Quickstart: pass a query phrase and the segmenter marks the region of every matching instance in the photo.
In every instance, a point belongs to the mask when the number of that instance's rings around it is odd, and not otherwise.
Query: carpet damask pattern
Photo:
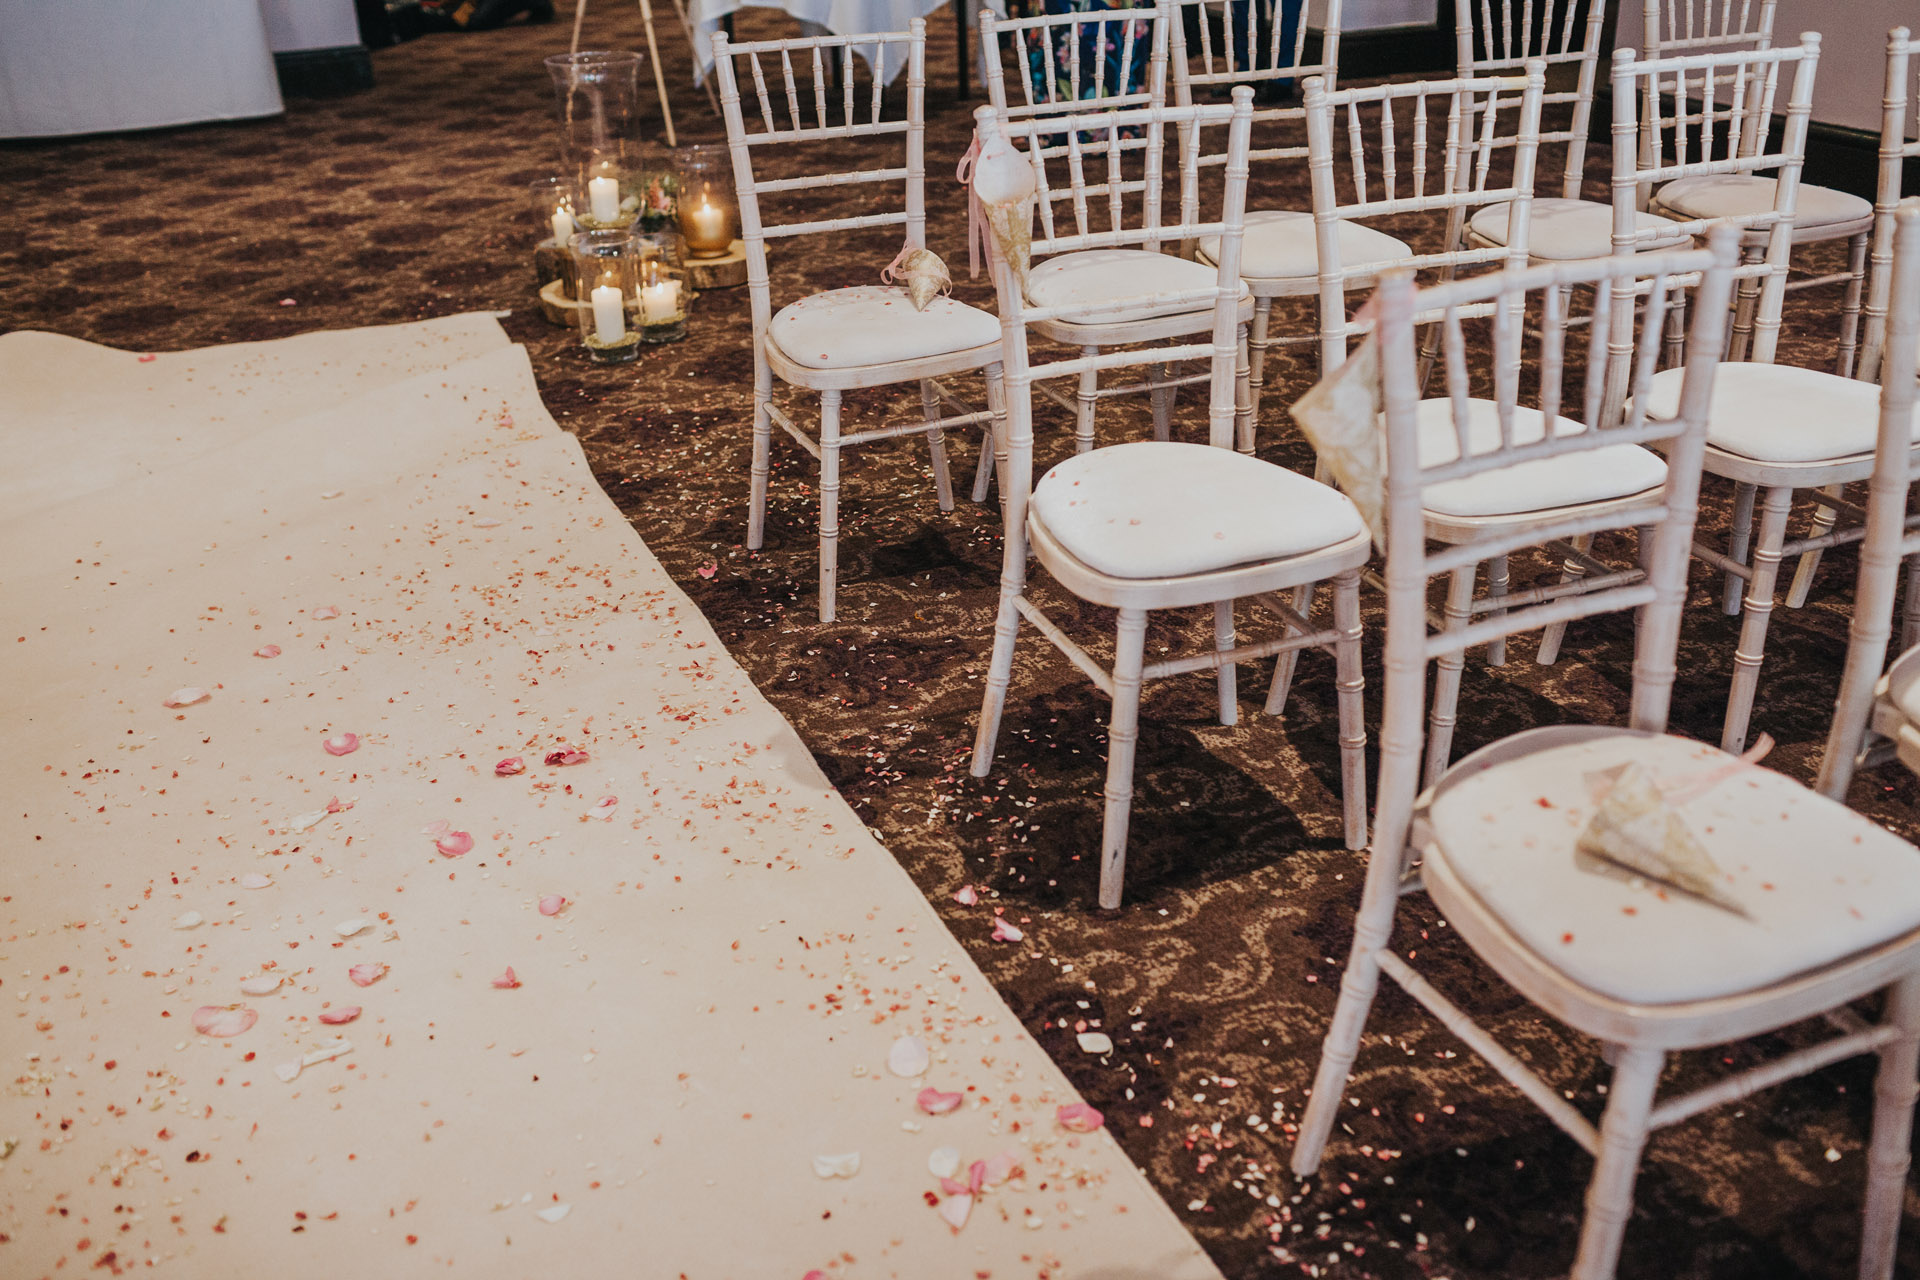
[[[363,96],[292,103],[283,120],[0,147],[10,215],[0,226],[0,328],[42,328],[131,349],[169,350],[478,309],[512,309],[506,328],[531,351],[547,405],[582,440],[600,481],[1006,996],[1229,1276],[1546,1277],[1568,1266],[1590,1161],[1408,1001],[1390,992],[1380,1001],[1324,1176],[1300,1186],[1285,1171],[1290,1125],[1312,1070],[1348,942],[1363,858],[1340,847],[1330,661],[1305,658],[1284,720],[1256,715],[1265,673],[1246,672],[1239,728],[1211,722],[1211,684],[1197,675],[1149,688],[1144,707],[1125,909],[1113,917],[1093,912],[1106,703],[1046,645],[1022,645],[994,776],[974,781],[965,771],[995,602],[1000,538],[993,505],[937,511],[924,446],[899,441],[850,452],[844,468],[840,621],[814,621],[816,498],[809,459],[777,440],[767,548],[744,551],[751,369],[744,289],[700,298],[688,340],[623,371],[589,367],[571,333],[547,326],[535,304],[524,184],[556,167],[544,55],[566,47],[564,23],[421,40],[374,54],[378,87]],[[1852,1061],[1661,1134],[1645,1159],[1622,1275],[1688,1279],[1851,1275],[1871,1099],[1871,1065]],[[1458,752],[1535,723],[1625,718],[1631,627],[1619,620],[1577,626],[1557,667],[1538,668],[1524,639],[1503,669],[1469,661]],[[1768,763],[1804,780],[1815,773],[1844,647],[1853,555],[1829,554],[1807,608],[1776,613],[1755,725],[1780,741]],[[1608,1077],[1591,1044],[1533,1016],[1412,900],[1399,937],[1471,1011],[1591,1114]],[[930,240],[955,269],[959,297],[985,305],[990,291],[966,280],[962,195],[950,178],[971,124],[954,95],[950,16],[938,14],[929,59]],[[1673,722],[1679,732],[1716,739],[1737,623],[1714,608],[1718,586],[1697,567]],[[772,271],[778,296],[874,281],[898,242],[857,238],[778,253]],[[1307,347],[1275,356],[1260,451],[1298,469],[1312,460],[1282,411],[1314,379]],[[1832,289],[1791,297],[1782,361],[1825,368],[1838,296]],[[1906,836],[1920,835],[1914,781],[1892,768],[1856,781],[1853,802]],[[674,37],[667,40],[682,133],[697,141],[720,136]],[[588,44],[642,48],[633,10],[595,6]],[[1668,1084],[1698,1083],[1748,1061],[1753,1045],[1687,1058]],[[919,411],[912,391],[850,396],[854,425]],[[1257,175],[1255,204],[1302,207],[1305,169]],[[1048,596],[1102,654],[1111,618]],[[1069,447],[1063,415],[1042,409],[1038,426],[1048,461]],[[1102,406],[1103,440],[1143,429],[1138,408]],[[1150,651],[1199,636],[1185,619],[1157,620]],[[1027,932],[1025,945],[988,940],[995,905]],[[1703,528],[1725,530],[1727,492],[1710,485]],[[1082,1023],[1115,1041],[1104,1061],[1079,1052]],[[785,32],[780,15],[748,11],[743,36]],[[1920,1273],[1920,1222],[1909,1221],[1902,1270]],[[953,438],[956,480],[964,491],[975,442]],[[983,888],[982,906],[950,900],[965,883]],[[1602,147],[1589,186],[1604,192]]]

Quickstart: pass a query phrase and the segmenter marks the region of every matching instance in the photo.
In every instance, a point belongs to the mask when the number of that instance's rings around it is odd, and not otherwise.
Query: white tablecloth
[[[284,110],[259,0],[192,0],[191,4],[156,0],[0,0],[0,137],[30,137],[101,132],[273,115]]]
[[[834,34],[898,32],[907,31],[911,20],[948,7],[952,0],[773,0],[765,6],[781,9],[802,22]],[[689,11],[695,30],[695,83],[705,78],[712,71],[713,61],[710,39],[724,17],[745,6],[748,0],[690,0]],[[884,46],[884,60],[879,72],[882,82],[890,82],[905,68],[905,47],[897,45]],[[985,0],[984,6],[1004,16],[1006,0]],[[967,0],[969,16],[977,14],[984,0]],[[870,55],[872,50],[855,47],[856,54]]]

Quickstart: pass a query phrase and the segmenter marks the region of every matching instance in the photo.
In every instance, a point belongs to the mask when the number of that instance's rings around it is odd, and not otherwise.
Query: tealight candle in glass
[[[695,258],[721,257],[728,253],[738,234],[738,211],[730,156],[724,146],[712,145],[684,147],[675,154],[681,175],[678,208],[680,228],[690,255]]]
[[[679,341],[685,337],[688,310],[692,295],[683,269],[678,234],[670,232],[639,235],[638,314],[642,342],[652,345]]]
[[[530,212],[541,236],[561,248],[566,248],[574,231],[572,182],[560,177],[548,177],[535,180],[528,184]]]
[[[629,320],[629,313],[638,305],[640,246],[632,233],[623,230],[595,230],[578,232],[571,241],[582,343],[594,363],[627,363],[637,358],[643,335]]]

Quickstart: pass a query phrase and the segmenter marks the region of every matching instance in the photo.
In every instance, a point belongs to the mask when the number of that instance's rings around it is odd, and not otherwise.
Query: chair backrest
[[[1219,44],[1216,49],[1212,18],[1214,0],[1171,0],[1169,64],[1175,105],[1190,105],[1221,85],[1255,84],[1319,76],[1330,90],[1336,87],[1343,0],[1327,0],[1320,27],[1321,39],[1317,62],[1305,63],[1308,30],[1306,22],[1298,20],[1289,43],[1283,23],[1274,20],[1264,46],[1258,40],[1252,17],[1263,8],[1250,0],[1229,0],[1223,7]],[[1303,127],[1292,123],[1305,120],[1303,104],[1262,107],[1254,111],[1253,122],[1259,143],[1250,152],[1250,162],[1298,161],[1307,157]],[[1201,154],[1202,168],[1226,163],[1224,150]],[[1186,34],[1189,16],[1198,37],[1197,48],[1189,43]],[[1272,13],[1288,12],[1283,0],[1272,0]],[[1296,17],[1305,17],[1303,4]]]
[[[907,246],[925,247],[924,161],[925,20],[914,19],[908,32],[817,37],[734,43],[722,32],[714,35],[713,48],[740,209],[742,237],[746,247],[750,301],[756,337],[763,337],[772,314],[766,251],[767,239],[901,225]],[[761,206],[761,195],[845,189],[854,185],[904,183],[904,197],[900,208],[845,217],[769,223]],[[907,73],[903,105],[894,114],[884,111],[885,86],[878,75],[872,76],[868,103],[859,103],[853,57],[859,51],[871,68],[885,65],[883,54],[887,45],[906,45]],[[761,147],[827,143],[810,155],[823,169],[803,175],[764,180],[754,177],[753,152]],[[741,66],[747,68],[758,102],[760,127],[750,131],[743,115],[739,84]],[[885,166],[879,148],[865,143],[897,135],[903,137],[904,151],[900,164]],[[825,72],[830,58],[839,62],[840,94],[831,96]],[[777,57],[777,79],[771,89],[762,56]],[[863,167],[843,168],[851,158]]]
[[[1912,481],[1913,423],[1920,376],[1920,197],[1901,203],[1890,217],[1888,340],[1882,369],[1880,422],[1851,620],[1848,653],[1817,789],[1834,800],[1843,801],[1866,730],[1877,684],[1883,671],[1891,631],[1896,590],[1903,560],[1920,552],[1920,534],[1906,529],[1909,494]]]
[[[984,5],[979,14],[980,47],[990,104],[1010,119],[1165,105],[1169,31],[1170,2],[1129,8],[1099,9],[1004,20]],[[1006,64],[1011,60],[1022,90],[1017,102],[1008,96]]]
[[[1819,34],[1808,33],[1795,46],[1638,60],[1634,49],[1616,50],[1613,68],[1613,251],[1633,254],[1645,242],[1669,237],[1679,230],[1699,236],[1711,225],[1729,223],[1749,232],[1767,231],[1764,259],[1737,269],[1736,277],[1764,276],[1749,360],[1771,362],[1777,343],[1820,41]],[[1634,212],[1645,207],[1649,191],[1681,178],[1718,174],[1770,174],[1776,178],[1773,208],[1717,219],[1678,220],[1642,229]],[[1784,68],[1791,68],[1792,78],[1779,145],[1768,149],[1768,133]],[[1742,142],[1751,133],[1758,142]]]
[[[1387,481],[1385,677],[1375,856],[1399,857],[1420,783],[1427,661],[1503,637],[1594,614],[1640,608],[1630,723],[1638,730],[1663,731],[1672,687],[1714,371],[1724,348],[1724,322],[1739,234],[1722,228],[1709,235],[1709,249],[1569,262],[1454,281],[1416,292],[1410,273],[1391,273],[1375,294],[1383,403]],[[1642,499],[1521,525],[1493,526],[1460,543],[1430,549],[1423,514],[1427,488],[1535,459],[1666,441],[1667,478],[1659,492]],[[1509,594],[1461,628],[1429,631],[1428,589],[1435,575],[1469,575],[1481,561],[1585,534],[1634,527],[1654,530],[1641,544],[1643,570]],[[1524,344],[1538,341],[1537,405],[1548,423],[1572,407],[1562,384],[1569,294],[1575,286],[1593,286],[1596,317],[1585,338],[1585,431],[1535,439],[1513,432]],[[1437,313],[1443,334],[1446,395],[1454,404],[1456,457],[1422,447],[1416,323]],[[1698,281],[1679,413],[1669,420],[1646,415],[1646,390],[1658,366],[1665,316],[1676,291]],[[1476,317],[1491,319],[1498,439],[1469,432],[1466,400],[1478,390],[1467,356],[1462,321]],[[1627,366],[1634,408],[1615,417],[1608,406],[1615,365]],[[1608,337],[1607,313],[1632,315],[1640,307],[1639,337],[1624,346]]]
[[[1908,140],[1910,129],[1920,139],[1920,86],[1916,86],[1909,29],[1900,26],[1889,33],[1876,200],[1876,216],[1866,314],[1865,334],[1858,376],[1869,381],[1877,379],[1886,342],[1894,256],[1895,212],[1900,202],[1904,169],[1908,161],[1920,158],[1920,140]]]
[[[1463,0],[1456,0],[1456,44],[1457,74],[1463,78],[1486,74],[1509,74],[1524,70],[1527,63],[1536,59],[1552,66],[1571,64],[1576,67],[1575,87],[1543,93],[1542,110],[1571,104],[1567,127],[1541,130],[1540,145],[1565,144],[1561,195],[1572,200],[1580,196],[1605,14],[1603,0]]]
[[[1545,65],[1535,60],[1521,77],[1479,77],[1378,85],[1330,92],[1316,77],[1305,83],[1305,102],[1317,254],[1322,374],[1345,360],[1347,339],[1367,327],[1348,321],[1345,296],[1350,283],[1379,275],[1383,264],[1342,261],[1339,223],[1441,211],[1447,217],[1443,249],[1396,262],[1416,271],[1437,270],[1449,277],[1460,268],[1493,263],[1519,268],[1528,261],[1527,242]],[[1463,232],[1472,210],[1497,203],[1510,203],[1510,238],[1506,246],[1467,247]],[[1512,153],[1497,181],[1495,163],[1506,150]]]
[[[1036,307],[1028,301],[1020,272],[999,251],[990,255],[1001,322],[1010,467],[1005,483],[1005,524],[1010,533],[1024,526],[1024,504],[1031,487],[1032,437],[1031,390],[1034,379],[1076,376],[1084,372],[1193,359],[1210,359],[1209,442],[1231,448],[1234,438],[1235,386],[1240,304],[1243,292],[1239,274],[1252,109],[1252,89],[1235,88],[1232,104],[1137,108],[1121,112],[1058,117],[1055,121],[1013,120],[986,106],[975,112],[983,133],[992,126],[1013,137],[1065,126],[1071,171],[1084,182],[1086,152],[1096,148],[1081,141],[1081,132],[1099,129],[1114,137],[1107,123],[1163,131],[1169,126],[1188,139],[1181,160],[1182,175],[1197,175],[1198,125],[1225,124],[1228,131],[1229,160],[1223,167],[1218,219],[1198,221],[1198,197],[1186,201],[1182,221],[1169,227],[1143,217],[1130,227],[1118,200],[1106,206],[1111,220],[1106,230],[1091,230],[1088,202],[1077,201],[1072,231],[1051,220],[1030,243],[1034,262],[1054,254],[1101,248],[1156,248],[1167,239],[1219,236],[1221,245],[1214,283],[1189,294],[1145,293],[1095,302]],[[1113,351],[1035,366],[1029,360],[1026,327],[1046,319],[1096,323],[1150,300],[1158,304],[1191,302],[1193,311],[1211,305],[1214,320],[1209,342]],[[1129,154],[1109,143],[1096,149],[1107,169],[1103,188],[1117,193],[1135,188],[1122,173]],[[1045,179],[1046,162],[1032,146],[1025,149],[1039,179]],[[1043,217],[1049,205],[1046,186],[1034,192]]]
[[[1644,48],[1648,58],[1678,56],[1698,52],[1765,49],[1771,45],[1777,0],[1643,0]]]

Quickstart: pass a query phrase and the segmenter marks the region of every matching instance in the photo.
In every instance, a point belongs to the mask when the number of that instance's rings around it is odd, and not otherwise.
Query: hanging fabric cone
[[[1001,130],[1000,122],[992,107],[984,106],[975,111],[976,129],[973,144],[960,163],[958,179],[970,188],[969,211],[970,276],[977,278],[979,267],[978,248],[984,238],[991,237],[991,247],[1010,263],[1024,287],[1030,258],[1032,199],[1037,185],[1030,160],[1013,146]]]

